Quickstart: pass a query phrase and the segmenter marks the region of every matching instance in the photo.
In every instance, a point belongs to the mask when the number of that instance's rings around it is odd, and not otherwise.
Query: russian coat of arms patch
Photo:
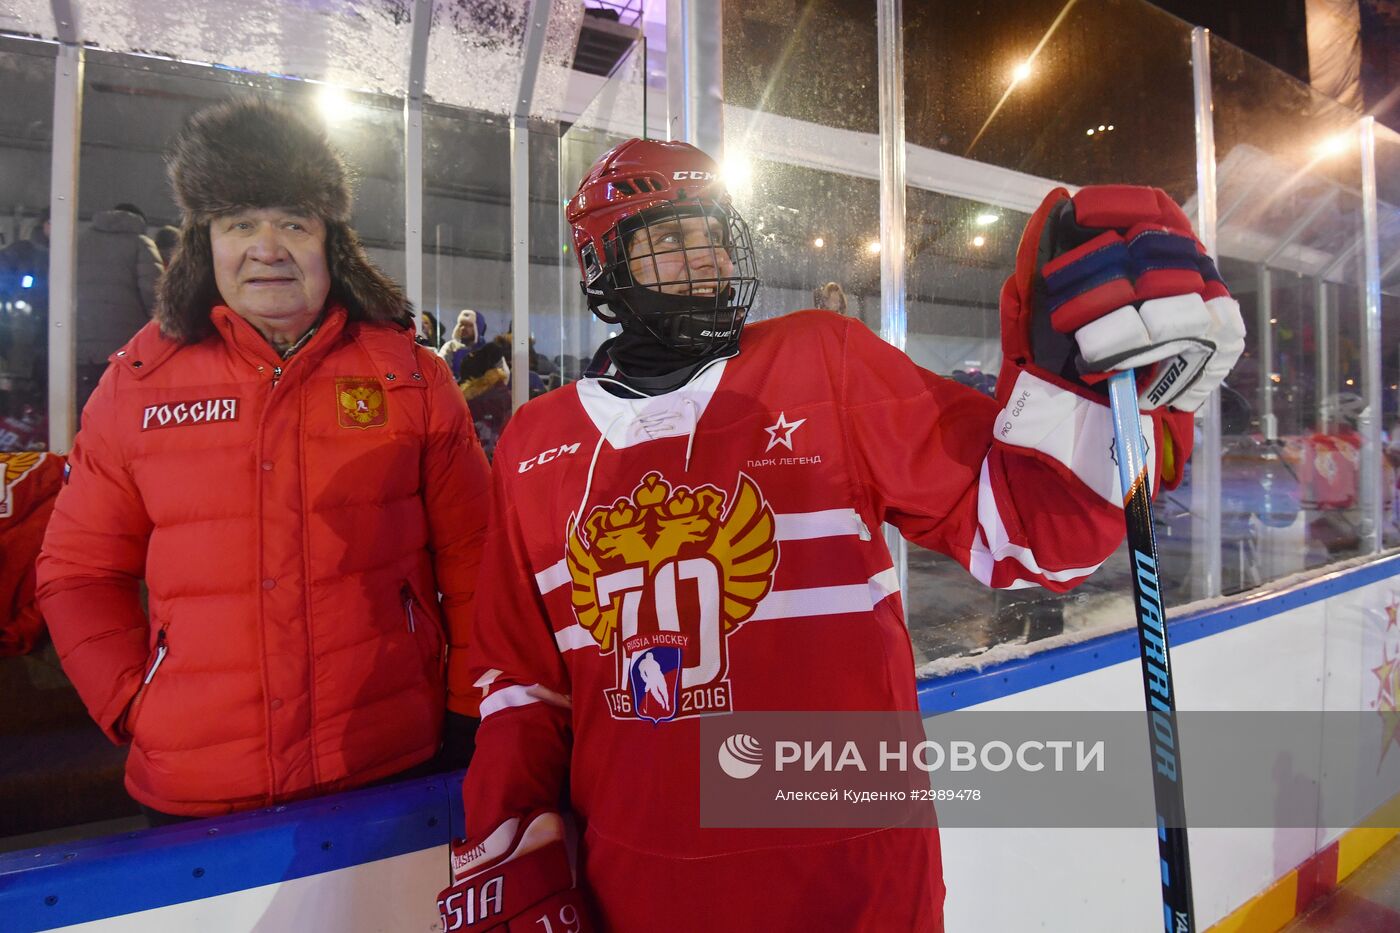
[[[361,377],[337,378],[335,383],[340,427],[365,429],[387,424],[387,402],[383,388],[376,379]]]

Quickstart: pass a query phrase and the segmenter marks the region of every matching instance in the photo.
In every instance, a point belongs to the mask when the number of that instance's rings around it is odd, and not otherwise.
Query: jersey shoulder
[[[518,452],[569,430],[583,421],[591,426],[591,422],[583,408],[578,396],[577,383],[569,383],[528,401],[510,417],[501,435],[497,450],[498,457],[502,449]]]

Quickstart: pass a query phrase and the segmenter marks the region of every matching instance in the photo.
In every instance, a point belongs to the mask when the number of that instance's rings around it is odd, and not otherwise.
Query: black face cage
[[[759,281],[749,230],[742,218],[729,206],[711,200],[678,205],[669,204],[651,208],[622,222],[604,237],[604,250],[608,261],[603,292],[609,307],[624,325],[630,318],[667,347],[698,358],[719,352],[736,342],[755,298]],[[668,235],[682,230],[685,218],[709,218],[700,243],[693,235],[666,242]],[[669,266],[676,267],[669,275],[662,270]],[[637,282],[638,276],[656,281]]]

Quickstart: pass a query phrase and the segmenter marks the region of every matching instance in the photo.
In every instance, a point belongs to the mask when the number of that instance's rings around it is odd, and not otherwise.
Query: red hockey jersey
[[[888,521],[913,541],[951,556],[990,586],[1069,588],[1092,572],[1125,536],[1108,409],[1090,397],[1022,373],[1006,409],[978,392],[923,370],[860,323],[825,312],[803,312],[748,327],[739,356],[711,364],[680,389],[654,398],[618,398],[596,380],[584,380],[526,404],[505,431],[495,456],[493,515],[479,584],[477,626],[469,667],[484,695],[476,753],[464,787],[468,837],[479,840],[506,817],[557,805],[565,790],[584,827],[579,868],[607,928],[621,930],[940,930],[943,888],[936,830],[702,829],[699,824],[698,717],[738,711],[915,710],[913,660],[892,560],[879,528]],[[1155,451],[1161,435],[1143,418]]]

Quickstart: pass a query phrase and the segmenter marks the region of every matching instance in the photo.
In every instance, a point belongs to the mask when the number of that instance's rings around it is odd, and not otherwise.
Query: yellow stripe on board
[[[1346,878],[1399,834],[1400,830],[1392,828],[1359,828],[1348,831],[1340,838],[1338,844],[1338,859],[1337,878],[1338,884]]]
[[[1298,878],[1296,868],[1276,882],[1264,892],[1247,902],[1211,928],[1207,933],[1275,933],[1295,918]]]

